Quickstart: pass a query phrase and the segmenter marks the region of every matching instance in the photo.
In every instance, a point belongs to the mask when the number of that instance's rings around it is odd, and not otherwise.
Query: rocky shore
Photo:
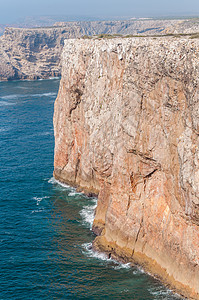
[[[199,299],[199,147],[199,40],[172,37],[156,38],[122,38],[94,40],[67,40],[63,49],[62,64],[62,76],[58,96],[55,103],[54,118],[55,142],[54,176],[61,181],[77,186],[85,192],[98,194],[98,203],[93,228],[97,236],[94,243],[96,249],[107,252],[111,256],[142,265],[144,269],[158,277],[166,284],[190,299]]]

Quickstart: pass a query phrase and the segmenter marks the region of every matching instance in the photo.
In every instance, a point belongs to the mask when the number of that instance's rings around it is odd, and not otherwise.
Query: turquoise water
[[[53,168],[53,155],[54,143],[52,119],[53,115],[53,104],[58,90],[59,79],[54,80],[10,82],[0,82],[0,163],[1,167],[0,176],[0,272],[0,299],[137,299],[179,299],[178,295],[173,294],[152,277],[137,268],[132,268],[127,264],[123,265],[108,259],[102,254],[94,253],[91,249],[91,243],[94,238],[91,228],[96,202],[95,198],[88,198],[81,194],[76,193],[75,189],[61,185],[52,178]]]

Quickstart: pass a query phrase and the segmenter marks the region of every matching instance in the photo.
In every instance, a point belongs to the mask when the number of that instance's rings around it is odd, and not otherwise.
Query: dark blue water
[[[58,90],[59,80],[46,80],[31,82],[0,82],[0,212],[0,299],[137,299],[179,299],[178,295],[173,294],[152,277],[135,268],[130,268],[128,264],[122,265],[111,260],[107,260],[104,255],[95,253],[90,248],[94,236],[90,229],[96,203],[96,199],[89,198],[77,193],[73,189],[59,185],[52,177],[53,169],[53,156],[54,142],[52,121],[53,117],[53,104]]]

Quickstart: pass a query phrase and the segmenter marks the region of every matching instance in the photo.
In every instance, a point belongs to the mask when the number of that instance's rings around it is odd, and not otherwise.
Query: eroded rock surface
[[[127,34],[137,35],[172,34],[181,33],[185,34],[190,33],[199,32],[199,19],[183,20],[152,20],[135,20],[113,21],[74,22],[56,23],[55,26],[47,27],[41,27],[29,29],[27,28],[6,28],[3,36],[0,37],[0,80],[25,79],[32,79],[47,78],[61,75],[61,64],[60,60],[64,42],[65,39],[72,38],[78,38],[85,35],[90,36],[100,34],[114,34],[129,35]]]
[[[58,96],[55,103],[54,121],[55,137],[55,146],[54,175],[57,179],[77,186],[86,192],[98,194],[98,202],[93,229],[99,236],[95,239],[94,247],[126,260],[138,263],[180,292],[190,298],[199,299],[199,127],[199,40],[194,40],[167,38],[138,38],[122,39],[118,38],[110,40],[67,40],[64,47],[62,77]]]

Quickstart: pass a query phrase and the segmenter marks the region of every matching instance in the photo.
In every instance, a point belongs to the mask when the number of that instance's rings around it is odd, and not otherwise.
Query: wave
[[[95,210],[97,206],[97,199],[93,198],[95,199],[92,199],[92,204],[84,206],[82,210],[81,209],[80,214],[83,220],[83,223],[87,225],[92,229],[92,225],[94,220],[95,214]]]
[[[109,257],[105,254],[100,252],[94,251],[92,247],[92,243],[90,242],[88,243],[86,243],[82,244],[83,250],[84,248],[83,253],[87,256],[91,258],[95,258],[105,261],[110,261],[111,259],[112,258],[107,258]]]
[[[113,267],[115,270],[126,269],[130,269],[131,268],[131,264],[129,263],[119,263],[118,265]]]
[[[53,92],[47,92],[49,93],[33,94],[15,94],[4,96],[1,97],[1,99],[5,100],[16,99],[21,98],[36,97],[53,97],[57,96],[57,93]],[[2,101],[0,101],[0,102],[4,102]],[[10,105],[10,104],[6,104],[9,105]],[[7,101],[6,103],[8,103]],[[14,103],[10,103],[12,104]]]
[[[38,209],[40,210],[34,210],[30,212],[33,213],[43,212],[43,209]]]
[[[57,80],[62,78],[60,77],[50,77],[48,78],[39,78],[38,81],[51,80]]]
[[[51,77],[43,79],[41,78],[34,80],[36,79],[17,79],[11,81],[13,82],[33,82],[45,80],[52,80],[61,79],[61,75],[60,77]],[[4,83],[7,81],[4,80],[0,80],[0,82]]]
[[[74,188],[74,191],[71,191],[68,195],[69,197],[73,197],[78,195],[82,195],[82,193],[80,192],[76,192]],[[73,189],[72,187],[71,189]]]
[[[18,98],[19,95],[18,94],[12,94],[12,95],[2,96],[0,97],[1,99],[4,99],[4,100],[15,99]],[[9,103],[7,102],[7,103]],[[8,104],[8,105],[10,105]]]
[[[58,94],[54,92],[49,92],[49,93],[35,94],[30,95],[26,95],[26,96],[37,97],[54,97]]]
[[[61,77],[49,77],[49,80],[56,80],[61,79]]]
[[[131,268],[131,264],[129,263],[122,263],[115,260],[111,258],[109,258],[107,254],[93,250],[92,245],[92,243],[85,243],[82,245],[83,249],[83,253],[87,256],[91,258],[95,258],[103,261],[110,262],[112,264],[111,267],[116,270],[123,269],[129,269]]]
[[[49,183],[53,184],[57,184],[67,189],[71,189],[72,188],[68,185],[61,182],[57,180],[53,177],[49,179],[48,182]]]
[[[36,205],[38,206],[43,199],[48,199],[49,197],[50,196],[46,196],[42,197],[33,197],[33,200],[36,200]]]
[[[17,103],[12,102],[0,101],[0,106],[7,106],[14,105]]]
[[[48,131],[44,132],[41,132],[31,135],[33,137],[41,136],[52,135],[53,134],[52,131]]]
[[[170,289],[164,289],[164,288],[160,286],[161,287],[149,288],[148,291],[149,291],[152,296],[153,294],[154,299],[157,300],[161,299],[162,300],[166,300],[170,299],[170,296],[172,297],[171,299],[173,299],[173,294],[175,297],[175,299],[182,299],[182,297],[178,294],[177,293],[173,293]]]

